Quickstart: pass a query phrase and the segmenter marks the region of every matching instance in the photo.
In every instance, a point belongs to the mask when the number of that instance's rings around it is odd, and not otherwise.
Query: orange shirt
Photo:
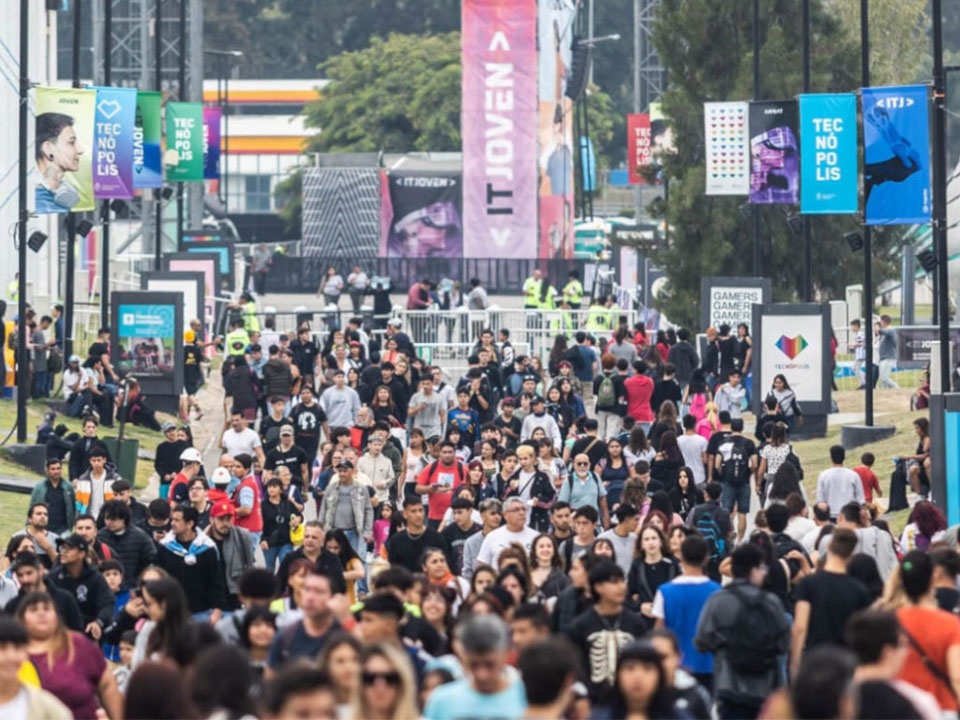
[[[864,492],[866,503],[872,503],[873,491],[880,491],[880,487],[878,479],[876,475],[869,467],[861,465],[853,468],[853,471],[860,477]]]
[[[960,618],[951,613],[934,608],[922,607],[904,607],[897,611],[897,617],[902,627],[919,645],[937,668],[948,676],[946,656],[949,648],[960,644]],[[908,642],[908,651],[906,660],[898,678],[934,695],[942,710],[958,710],[957,702],[948,686],[931,673],[912,644]]]

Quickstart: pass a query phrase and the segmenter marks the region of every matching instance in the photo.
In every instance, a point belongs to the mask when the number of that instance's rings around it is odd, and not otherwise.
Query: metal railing
[[[426,365],[440,367],[452,383],[456,382],[467,373],[469,366],[468,359],[475,351],[476,347],[475,343],[443,343],[417,343],[416,348],[416,354]],[[529,347],[524,343],[513,344],[516,355],[529,355]]]

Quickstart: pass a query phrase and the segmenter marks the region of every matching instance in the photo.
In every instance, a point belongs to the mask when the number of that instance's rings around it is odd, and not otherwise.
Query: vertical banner
[[[95,208],[93,184],[91,152],[94,146],[94,129],[97,92],[90,89],[66,89],[39,87],[36,91],[36,157],[38,180],[35,190],[35,213],[42,214],[91,211]]]
[[[131,88],[98,87],[95,121],[95,141],[93,163],[93,173],[94,193],[97,198],[108,198],[131,199],[134,191],[133,170],[134,133],[138,90]]]
[[[178,396],[182,387],[184,300],[183,293],[122,291],[112,295],[112,333],[110,346],[112,363],[123,375],[134,375],[140,381],[143,392],[151,395]]]
[[[460,172],[395,171],[384,174],[386,182],[384,195],[381,199],[381,235],[380,256],[392,258],[460,258],[462,253],[462,179]]]
[[[930,221],[932,205],[929,138],[929,87],[924,85],[862,89],[864,146],[864,175],[865,221],[867,225],[880,225],[926,223]]]
[[[800,174],[798,137],[799,133],[799,119],[797,101],[751,102],[750,107],[749,122],[751,163],[750,184],[750,202],[757,204],[798,204]]]
[[[462,0],[462,124],[464,221],[464,256],[470,258],[535,258],[537,254],[537,89],[536,61],[537,0]]]
[[[133,183],[135,189],[161,188],[163,183],[161,155],[162,129],[161,119],[162,93],[155,91],[142,91],[137,93],[134,133],[133,158]]]
[[[203,104],[198,102],[169,102],[166,107],[167,133],[167,150],[164,157],[164,163],[168,166],[167,179],[171,182],[181,182],[202,181],[204,177],[203,132]]]
[[[750,183],[748,147],[748,102],[709,102],[704,104],[706,175],[705,195],[745,195],[749,193]]]
[[[577,3],[552,0],[537,0],[537,35],[538,99],[539,209],[540,242],[538,257],[545,259],[573,259],[574,156],[574,102],[570,95],[575,95],[578,88],[571,88]]]
[[[221,127],[222,109],[218,106],[206,106],[203,110],[204,179],[217,181],[220,177],[219,164],[221,152]]]
[[[627,150],[629,183],[633,185],[647,185],[646,181],[639,170],[651,164],[651,129],[650,114],[627,114]]]
[[[666,117],[663,113],[662,103],[654,102],[649,104],[650,130],[650,167],[656,171],[656,184],[662,184],[664,180],[663,173],[663,166],[666,155],[676,153],[676,149],[672,134],[672,130]]]
[[[801,154],[801,212],[806,214],[855,213],[859,211],[858,139],[856,95],[852,93],[836,94],[801,95],[799,99]]]

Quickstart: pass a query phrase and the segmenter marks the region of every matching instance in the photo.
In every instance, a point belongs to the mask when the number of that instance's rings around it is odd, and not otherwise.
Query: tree
[[[670,228],[670,245],[656,257],[666,270],[668,281],[662,308],[673,321],[696,327],[701,277],[711,275],[752,275],[752,224],[737,212],[745,197],[705,197],[703,102],[752,98],[752,27],[750,14],[744,14],[742,4],[704,0],[662,0],[653,38],[664,66],[668,68],[668,88],[663,97],[663,109],[672,126],[677,152],[664,158],[665,173],[670,183],[669,201],[658,203]],[[761,0],[761,39],[762,99],[787,99],[801,92],[801,4],[793,0]],[[816,92],[853,91],[859,87],[859,49],[837,17],[826,11],[823,0],[811,0],[812,54],[811,88]],[[861,280],[863,257],[851,254],[841,236],[859,225],[857,216],[813,217],[812,222],[815,287],[825,296],[841,296],[844,286]],[[771,278],[775,302],[795,300],[801,291],[803,266],[802,241],[788,229],[783,206],[762,206],[762,275]],[[879,281],[891,275],[891,248],[897,235],[891,231],[875,233],[875,278]]]
[[[412,150],[455,151],[460,149],[460,33],[449,33],[444,35],[424,37],[392,34],[385,40],[375,38],[368,49],[340,54],[323,64],[322,70],[331,83],[325,89],[323,98],[308,105],[305,110],[307,126],[322,130],[309,141],[308,152],[407,152]]]

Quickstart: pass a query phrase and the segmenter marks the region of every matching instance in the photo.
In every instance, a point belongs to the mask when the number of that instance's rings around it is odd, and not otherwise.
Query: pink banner
[[[462,65],[463,69],[462,122],[464,230],[463,253],[466,258],[536,258],[538,254],[537,202],[538,198],[537,15],[537,0],[462,0]]]

